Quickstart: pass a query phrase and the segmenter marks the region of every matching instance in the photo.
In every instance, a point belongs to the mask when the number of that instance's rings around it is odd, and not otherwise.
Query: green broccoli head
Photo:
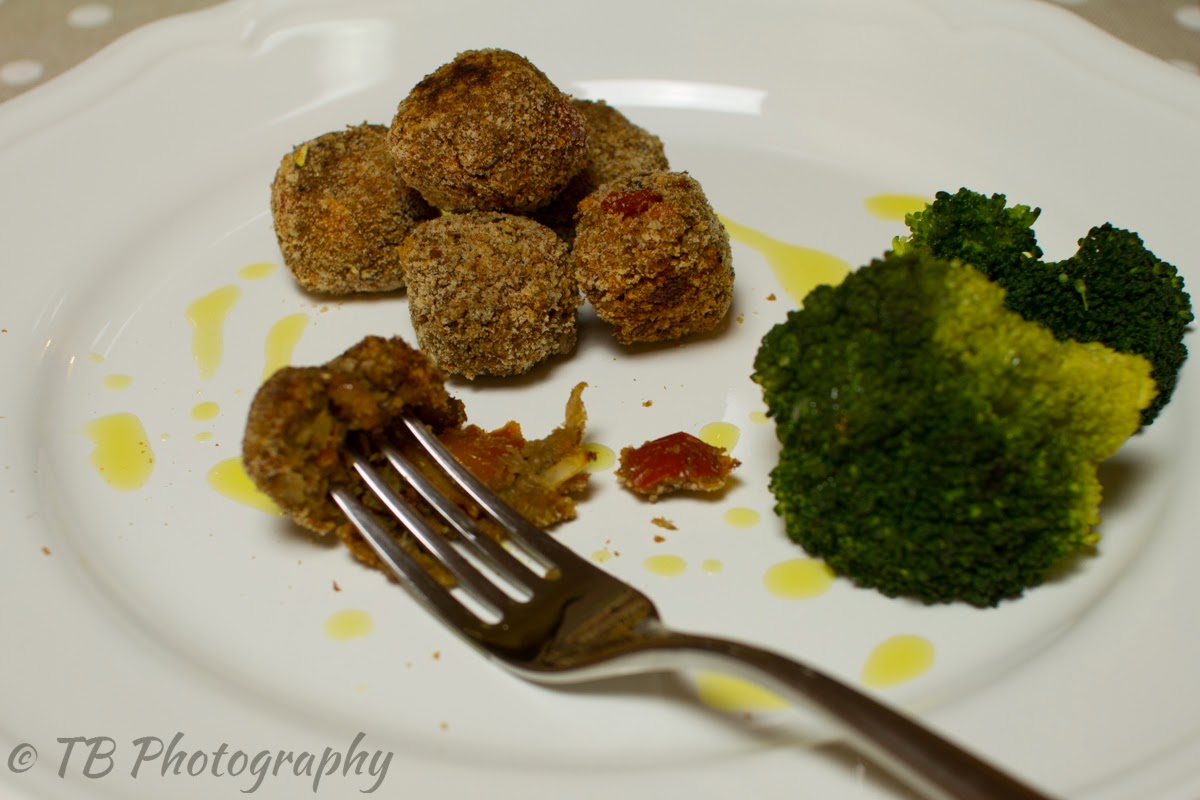
[[[1154,401],[1143,413],[1142,425],[1151,424],[1171,398],[1187,351],[1182,337],[1193,316],[1189,296],[1175,267],[1157,258],[1134,233],[1107,224],[1093,229],[1080,243],[1078,254],[1062,262],[1044,262],[1031,227],[1040,211],[1023,205],[1007,206],[1005,195],[986,196],[963,188],[953,195],[941,191],[925,209],[905,217],[912,234],[893,241],[896,252],[924,251],[945,259],[959,259],[976,267],[1007,290],[1007,306],[1026,318],[1048,326],[1058,338],[1101,343],[1121,352],[1142,355],[1151,362],[1158,391]]]
[[[1091,343],[1065,342],[1004,307],[1004,291],[976,269],[920,252],[887,255],[850,275],[841,285],[820,287],[764,337],[756,356],[754,378],[760,385],[782,447],[770,484],[789,536],[840,574],[892,596],[909,596],[929,603],[959,601],[987,607],[1041,582],[1052,568],[1095,543],[1101,492],[1095,469],[1138,428],[1141,411],[1155,394],[1147,360]]]
[[[1087,342],[1100,342],[1120,352],[1142,355],[1150,361],[1157,388],[1157,398],[1143,411],[1143,425],[1150,425],[1170,400],[1188,352],[1183,337],[1193,317],[1190,300],[1176,267],[1155,257],[1137,234],[1106,224],[1092,229],[1079,243],[1078,253],[1062,262],[1032,265],[1023,271],[1010,273],[998,282],[1008,290],[1008,306],[1026,318],[1048,326],[1058,338]]]
[[[911,233],[906,237],[895,237],[892,249],[901,253],[911,250],[927,251],[944,258],[956,258],[971,264],[993,279],[1023,267],[1029,262],[1038,260],[1042,255],[1032,226],[1040,214],[1040,209],[1022,205],[1007,206],[1005,195],[995,194],[991,197],[963,188],[953,195],[943,191],[937,193],[933,202],[923,210],[908,214],[905,219]]]

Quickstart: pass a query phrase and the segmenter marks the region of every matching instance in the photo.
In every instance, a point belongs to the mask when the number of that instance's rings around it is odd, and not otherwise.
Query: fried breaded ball
[[[249,478],[294,521],[318,534],[335,534],[356,558],[374,568],[385,569],[382,561],[329,495],[335,489],[352,495],[394,537],[398,544],[445,586],[453,584],[453,577],[422,549],[355,472],[347,456],[353,446],[370,461],[379,477],[412,505],[422,507],[418,495],[385,461],[376,446],[386,443],[396,448],[450,499],[472,517],[478,517],[477,507],[433,462],[422,446],[404,431],[399,415],[410,412],[426,423],[467,469],[534,525],[549,526],[575,517],[575,498],[587,485],[590,454],[582,445],[586,416],[580,383],[570,393],[563,423],[543,439],[526,440],[515,421],[492,432],[466,425],[463,405],[444,391],[444,376],[427,358],[401,340],[368,337],[321,367],[287,367],[277,371],[263,384],[252,402],[243,439],[243,461]],[[501,541],[506,536],[499,526],[481,518],[475,520],[485,534]],[[446,526],[429,517],[433,529],[449,534]]]
[[[435,206],[446,211],[494,210],[524,213],[550,202],[583,167],[587,157],[587,131],[583,116],[543,72],[521,56],[502,49],[466,51],[421,80],[399,104],[388,136],[401,176]]]
[[[732,303],[734,275],[729,237],[697,181],[686,173],[660,171],[607,183],[579,203],[572,258],[580,287],[599,317],[611,324],[615,338],[623,344],[666,341],[715,329],[724,319]]]
[[[444,374],[423,355],[399,338],[368,337],[321,367],[285,367],[272,374],[261,386],[251,404],[242,445],[245,470],[258,489],[272,499],[287,516],[316,533],[329,533],[345,520],[328,495],[333,487],[358,485],[345,456],[348,439],[356,430],[374,438],[387,438],[400,427],[399,415],[409,411],[437,431],[461,426],[466,419],[462,403],[445,392]]]
[[[589,145],[587,162],[584,167],[570,182],[560,195],[547,206],[531,215],[553,229],[570,242],[574,235],[574,216],[579,201],[605,183],[624,177],[670,168],[661,139],[630,121],[625,115],[602,100],[597,101],[577,99],[572,102],[583,115],[587,124]]]
[[[388,291],[404,288],[404,274],[395,249],[415,224],[438,213],[400,179],[387,144],[387,127],[366,124],[326,134],[298,146],[282,158],[272,186],[271,206],[277,238],[286,264],[299,284],[309,291],[334,294]]]
[[[474,212],[446,215],[418,226],[400,248],[407,269],[409,309],[419,346],[443,370],[469,378],[481,375],[500,376],[521,374],[552,355],[569,353],[577,342],[576,313],[582,302],[571,267],[568,246],[550,229],[526,217],[495,212]]]

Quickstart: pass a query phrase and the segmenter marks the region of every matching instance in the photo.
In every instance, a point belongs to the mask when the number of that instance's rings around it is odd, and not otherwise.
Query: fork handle
[[[911,718],[814,669],[770,651],[737,642],[664,630],[660,636],[651,635],[647,643],[660,652],[678,649],[706,656],[725,667],[736,666],[739,673],[781,694],[818,708],[837,722],[853,746],[890,773],[932,800],[1050,800],[1050,796],[1042,793],[951,742]]]

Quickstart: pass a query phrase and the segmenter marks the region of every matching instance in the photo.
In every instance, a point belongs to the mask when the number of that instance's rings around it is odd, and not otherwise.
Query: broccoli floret
[[[1176,267],[1155,257],[1137,234],[1106,224],[1092,229],[1080,242],[1077,254],[1061,262],[1039,265],[1001,277],[998,282],[1008,290],[1008,306],[1026,318],[1047,325],[1058,338],[1101,343],[1121,352],[1142,355],[1150,361],[1158,396],[1143,412],[1142,425],[1150,425],[1170,400],[1188,351],[1182,339],[1193,318],[1190,300]]]
[[[821,286],[765,336],[756,355],[754,375],[775,423],[782,450],[770,484],[789,536],[840,574],[892,596],[908,596],[930,603],[957,601],[988,607],[1042,582],[1052,568],[1096,543],[1101,489],[1095,468],[1138,429],[1141,412],[1155,394],[1147,360],[1092,343],[1065,342],[1004,307],[1004,291],[975,268],[920,252],[890,253],[848,276],[838,287]]]
[[[1155,257],[1137,234],[1107,224],[1095,228],[1080,241],[1077,254],[1061,262],[1043,262],[1031,226],[1040,212],[1023,205],[1007,206],[1004,194],[989,197],[963,188],[953,196],[942,191],[926,209],[905,217],[912,235],[894,240],[894,249],[901,251],[924,250],[942,258],[959,259],[975,266],[1007,290],[1007,306],[1026,318],[1048,326],[1059,339],[1102,343],[1121,352],[1145,356],[1151,363],[1158,396],[1143,413],[1142,425],[1150,425],[1170,400],[1188,352],[1182,338],[1193,316],[1190,300],[1176,267]]]
[[[1037,244],[1032,226],[1040,214],[1040,209],[1022,205],[1007,206],[1005,195],[994,194],[990,197],[964,188],[952,195],[945,191],[937,192],[934,200],[923,210],[906,215],[905,221],[911,231],[908,237],[895,237],[892,250],[902,253],[911,250],[923,250],[945,258],[956,258],[973,265],[994,279],[1038,261],[1044,253]]]

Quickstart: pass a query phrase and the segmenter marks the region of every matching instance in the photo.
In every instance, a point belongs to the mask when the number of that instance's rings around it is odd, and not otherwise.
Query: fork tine
[[[495,540],[481,531],[478,526],[461,508],[448,498],[403,454],[393,446],[386,445],[380,448],[382,453],[413,489],[436,511],[468,542],[474,547],[473,553],[482,557],[487,565],[505,579],[527,594],[532,592],[533,584],[540,578],[526,565],[506,550]]]
[[[465,592],[497,616],[503,616],[504,611],[512,602],[511,598],[487,577],[482,574],[454,548],[449,538],[432,528],[423,516],[406,500],[395,492],[369,464],[357,452],[350,455],[352,465],[374,493],[421,543],[432,554],[445,566]]]
[[[346,490],[336,489],[330,495],[396,577],[448,624],[467,633],[480,629],[480,620],[439,583],[408,553],[403,550],[388,531],[382,527],[374,515]]]
[[[465,492],[491,515],[517,542],[549,572],[560,571],[565,567],[590,566],[570,549],[539,528],[530,523],[467,470],[420,420],[406,414],[401,418],[408,429],[436,462]]]

